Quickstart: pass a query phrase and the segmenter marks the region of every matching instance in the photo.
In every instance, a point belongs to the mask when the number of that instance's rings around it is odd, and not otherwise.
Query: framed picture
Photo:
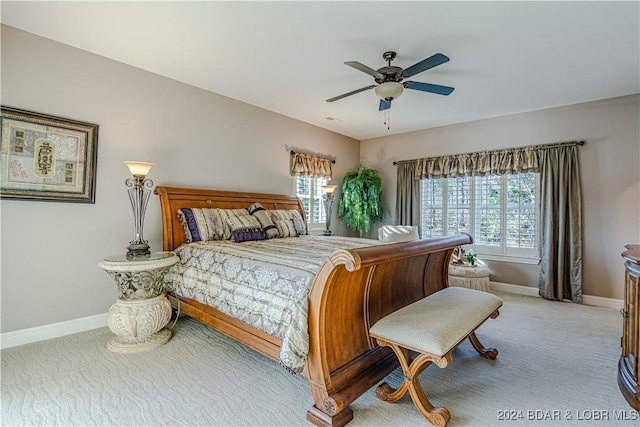
[[[4,199],[15,199],[91,203],[95,203],[95,184],[97,153],[98,125],[2,106],[0,112],[1,148],[0,152],[1,166],[0,196]]]

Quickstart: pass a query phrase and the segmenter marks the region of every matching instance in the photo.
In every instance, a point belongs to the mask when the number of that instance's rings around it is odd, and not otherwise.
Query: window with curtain
[[[331,178],[333,160],[328,157],[322,157],[311,154],[291,151],[290,153],[292,157],[290,174],[295,177],[294,183],[296,196],[300,199],[304,208],[309,230],[320,229],[324,230],[326,226],[325,219],[326,217],[323,200],[323,191],[322,187],[327,184]]]
[[[315,229],[325,229],[325,211],[322,197],[323,193],[322,187],[330,181],[326,178],[315,178],[307,176],[298,176],[296,179],[296,195],[301,201],[304,208],[307,222],[310,230]]]
[[[538,248],[540,219],[536,201],[539,197],[539,173],[522,173],[510,175],[489,175],[485,176],[426,179],[421,180],[421,222],[423,238],[451,235],[463,232],[471,234],[474,238],[476,251],[485,259],[503,259],[531,263],[537,263],[539,259]]]

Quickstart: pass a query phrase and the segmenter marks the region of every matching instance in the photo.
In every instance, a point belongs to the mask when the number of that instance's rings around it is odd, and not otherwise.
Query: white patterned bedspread
[[[282,340],[280,363],[289,370],[298,373],[302,371],[306,362],[309,347],[308,324],[308,295],[314,277],[327,256],[339,249],[355,248],[382,244],[376,240],[331,236],[303,236],[237,243],[228,241],[197,242],[183,245],[175,251],[181,261],[174,265],[165,276],[164,288],[181,296],[196,300]]]

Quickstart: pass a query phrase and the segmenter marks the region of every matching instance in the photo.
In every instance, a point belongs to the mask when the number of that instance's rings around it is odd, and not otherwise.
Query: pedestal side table
[[[165,328],[171,318],[171,306],[163,290],[163,279],[170,267],[180,260],[173,252],[159,252],[148,255],[138,256],[117,255],[106,258],[97,265],[107,272],[116,282],[118,289],[118,299],[109,311],[108,322],[109,327],[116,336],[109,341],[107,348],[111,351],[117,353],[131,353],[144,351],[161,346],[171,339],[171,331]]]

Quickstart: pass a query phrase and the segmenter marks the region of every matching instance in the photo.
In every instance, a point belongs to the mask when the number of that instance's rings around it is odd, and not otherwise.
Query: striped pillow
[[[230,228],[230,231],[234,229],[245,228],[261,228],[261,225],[257,219],[253,216],[249,215],[243,216],[230,216],[225,220]]]
[[[235,220],[239,218],[250,217],[249,212],[245,209],[215,209],[220,216],[223,226],[221,231],[222,239],[220,240],[229,240],[232,238],[231,233],[231,228],[229,224],[228,220]]]
[[[177,213],[178,217],[184,228],[187,242],[207,241],[216,240],[227,240],[231,239],[231,230],[227,222],[228,218],[251,217],[246,209],[229,209],[207,208],[180,208]]]
[[[275,222],[277,220],[292,220],[296,231],[297,235],[304,235],[308,234],[306,224],[302,217],[300,211],[293,209],[283,209],[279,210],[270,210],[271,219]]]
[[[280,238],[291,237],[297,237],[298,235],[294,225],[293,220],[289,219],[275,219],[274,222],[278,232]]]
[[[279,233],[269,214],[260,203],[254,203],[247,209],[250,215],[256,218],[259,222],[266,235],[267,239],[279,237]]]
[[[184,228],[187,242],[207,241],[214,240],[220,240],[220,237],[216,231],[222,227],[219,216],[214,214],[213,209],[187,208],[178,209],[177,215]]]

